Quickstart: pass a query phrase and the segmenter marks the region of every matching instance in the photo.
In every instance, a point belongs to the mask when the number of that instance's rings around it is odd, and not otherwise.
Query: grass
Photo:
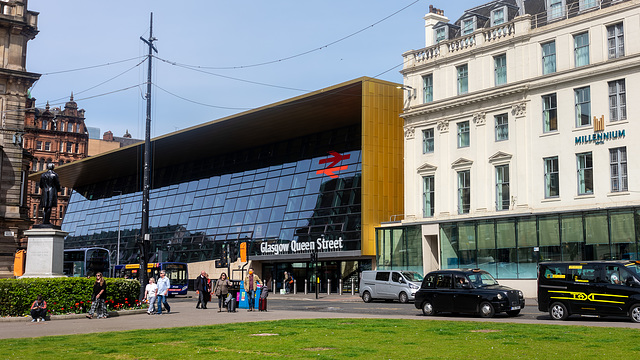
[[[639,357],[640,345],[637,341],[640,330],[624,328],[601,328],[574,326],[467,322],[379,319],[323,319],[319,320],[288,320],[149,330],[141,330],[106,333],[3,340],[0,358],[15,359],[150,359],[335,359],[527,359],[615,359]]]

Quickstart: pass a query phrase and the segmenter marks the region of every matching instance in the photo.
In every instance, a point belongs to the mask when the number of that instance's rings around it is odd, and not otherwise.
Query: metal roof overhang
[[[368,81],[388,82],[363,77],[293,98],[259,108],[209,122],[152,139],[152,167],[161,168],[182,162],[186,159],[193,160],[205,159],[212,155],[228,153],[306,135],[360,123],[362,119],[363,82]],[[144,148],[144,142],[142,142],[60,166],[55,169],[62,186],[73,188],[131,175],[140,171]],[[30,174],[29,180],[38,181],[42,172]]]

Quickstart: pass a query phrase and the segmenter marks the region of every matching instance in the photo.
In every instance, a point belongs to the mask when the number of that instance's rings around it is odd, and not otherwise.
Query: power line
[[[419,2],[421,0],[417,0],[410,4],[374,23],[353,33],[331,42],[322,46],[293,55],[275,60],[268,61],[260,63],[239,66],[219,67],[202,66],[196,65],[183,64],[163,59],[158,58],[159,60],[178,66],[189,68],[198,69],[221,70],[242,69],[255,67],[277,63],[285,61],[309,54],[323,49],[336,44],[350,38],[375,26],[403,11]]]
[[[79,71],[91,69],[108,66],[117,64],[130,61],[139,59],[141,56],[137,57],[108,63],[97,65],[89,66],[78,68],[58,71],[45,73],[41,74],[42,76],[55,75],[59,74],[64,73]],[[143,57],[147,58],[145,57],[147,56],[142,56]]]
[[[203,103],[183,97],[169,91],[161,87],[156,84],[153,84],[156,88],[165,92],[175,97],[185,101],[204,106],[213,108],[229,110],[250,110],[255,108],[246,108],[232,107],[228,107],[213,105]]]

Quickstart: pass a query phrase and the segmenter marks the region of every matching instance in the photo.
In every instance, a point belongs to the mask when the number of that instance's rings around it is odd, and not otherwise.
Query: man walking
[[[207,296],[210,291],[207,277],[205,271],[203,270],[200,275],[196,279],[195,286],[198,297],[198,301],[196,306],[197,310],[202,305],[202,309],[207,309],[207,304],[208,298]]]
[[[157,282],[158,287],[157,294],[157,315],[162,315],[162,305],[164,304],[168,315],[170,312],[170,307],[166,299],[168,295],[168,291],[170,287],[170,280],[166,277],[166,273],[163,269],[160,273],[160,277]]]
[[[244,286],[249,302],[249,311],[253,311],[255,303],[255,293],[257,289],[257,284],[262,283],[258,275],[254,274],[254,268],[249,268],[247,277],[245,277]]]

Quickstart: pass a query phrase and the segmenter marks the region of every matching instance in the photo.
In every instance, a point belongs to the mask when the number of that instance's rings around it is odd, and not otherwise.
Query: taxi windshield
[[[469,279],[474,285],[476,287],[482,287],[494,285],[498,285],[498,283],[489,273],[483,272],[475,272],[477,273],[472,273],[468,275]]]
[[[635,275],[635,277],[640,278],[640,264],[636,262],[632,262],[630,263],[625,265],[625,268]]]
[[[414,282],[422,282],[423,280],[423,276],[416,272],[402,271],[402,275],[409,281]]]

